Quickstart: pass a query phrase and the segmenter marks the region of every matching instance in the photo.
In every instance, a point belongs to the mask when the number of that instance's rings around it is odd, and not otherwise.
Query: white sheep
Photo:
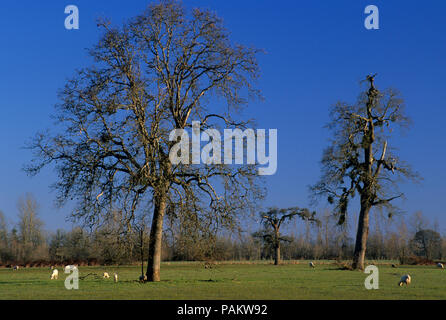
[[[406,286],[410,284],[411,282],[411,278],[409,274],[405,274],[407,275],[403,275],[400,280],[398,284],[399,286],[403,286],[403,284],[406,284]]]
[[[309,262],[309,265],[311,268],[315,268],[315,264],[313,262]]]
[[[118,282],[118,277],[117,273],[114,273],[114,282]]]
[[[13,267],[13,271],[15,271],[19,270],[19,266],[17,265]]]
[[[442,268],[440,269],[444,269],[444,265],[441,263],[437,263],[437,267]]]
[[[58,270],[56,269],[54,269],[51,275],[51,280],[56,279],[57,281],[58,277]]]
[[[105,279],[109,279],[110,277],[108,273],[106,272],[103,273],[103,278]]]

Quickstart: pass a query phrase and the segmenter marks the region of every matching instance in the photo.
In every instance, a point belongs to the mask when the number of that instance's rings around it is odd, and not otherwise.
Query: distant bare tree
[[[20,246],[20,259],[26,262],[26,261],[31,260],[33,256],[39,248],[39,246],[43,245],[45,241],[43,231],[42,232],[43,223],[38,216],[38,212],[39,206],[35,198],[31,194],[27,194],[19,199],[17,205],[19,212],[18,218],[19,218],[18,226]]]
[[[397,158],[389,146],[393,125],[406,126],[410,123],[404,112],[403,100],[399,98],[396,92],[392,90],[382,93],[374,86],[375,75],[366,77],[369,87],[367,91],[360,95],[358,102],[354,105],[338,102],[331,111],[331,121],[327,127],[333,131],[332,143],[324,152],[322,160],[322,168],[323,172],[321,180],[311,188],[315,196],[328,196],[328,203],[335,203],[339,219],[339,224],[344,224],[350,199],[358,193],[360,197],[360,210],[353,263],[353,269],[363,269],[369,229],[369,218],[370,210],[374,207],[381,207],[387,210],[390,216],[394,213],[396,208],[392,205],[392,201],[404,195],[397,189],[399,178],[417,179],[418,175],[411,170],[409,166]]]
[[[429,227],[429,220],[424,216],[422,210],[421,212],[420,210],[415,212],[411,215],[409,219],[409,223],[411,230],[412,233],[414,234],[422,230],[430,228]]]
[[[264,226],[263,230],[254,233],[254,237],[263,239],[263,241],[271,245],[274,249],[274,264],[279,265],[281,260],[280,255],[280,246],[281,242],[289,242],[293,240],[290,237],[282,236],[280,232],[281,226],[286,222],[292,220],[295,216],[307,221],[318,222],[318,221],[315,217],[315,212],[311,212],[305,208],[292,207],[284,209],[274,208],[269,208],[267,211],[260,214],[261,220]]]
[[[90,52],[95,61],[94,66],[81,70],[65,87],[60,96],[61,102],[57,110],[56,120],[62,132],[38,134],[29,147],[36,153],[35,161],[25,169],[31,174],[36,174],[45,166],[55,163],[59,178],[55,186],[61,206],[68,198],[78,202],[73,218],[90,225],[100,223],[113,207],[127,209],[122,222],[130,228],[136,214],[146,215],[153,209],[148,254],[147,277],[149,281],[160,281],[161,248],[164,216],[168,210],[180,216],[183,209],[193,207],[196,215],[206,212],[212,212],[218,221],[231,225],[239,212],[245,212],[258,200],[262,193],[256,182],[257,168],[253,165],[230,166],[217,164],[201,165],[171,164],[169,154],[176,142],[170,141],[169,134],[174,129],[191,129],[193,119],[201,122],[201,130],[222,125],[228,128],[246,128],[248,121],[237,120],[237,110],[246,105],[249,98],[259,95],[253,84],[258,75],[257,50],[232,43],[220,19],[212,11],[196,9],[188,13],[178,1],[162,1],[149,7],[145,12],[120,28],[111,27],[106,21],[99,24],[105,31],[100,41]]]
[[[10,249],[9,251],[10,245],[9,247],[8,231],[6,222],[5,217],[2,211],[0,209],[0,263],[10,259]]]
[[[441,245],[442,241],[441,237],[439,233],[433,230],[429,229],[422,229],[424,230],[419,230],[411,241],[414,251],[417,255],[426,257],[428,259],[439,258],[441,255]]]

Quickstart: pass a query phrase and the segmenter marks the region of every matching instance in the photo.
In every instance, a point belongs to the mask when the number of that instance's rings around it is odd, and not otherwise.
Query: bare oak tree
[[[120,28],[113,27],[107,22],[98,23],[105,30],[102,39],[89,51],[95,62],[93,66],[79,71],[66,85],[60,95],[61,102],[57,108],[56,122],[63,132],[38,134],[30,146],[35,152],[35,160],[25,169],[31,174],[36,174],[45,166],[53,163],[60,178],[54,186],[59,192],[58,199],[62,205],[70,198],[79,203],[72,217],[91,225],[100,223],[113,206],[126,209],[122,223],[131,226],[136,214],[147,215],[151,205],[153,209],[148,254],[147,277],[149,281],[160,281],[161,242],[165,212],[180,215],[184,208],[193,208],[196,215],[214,213],[217,222],[234,223],[237,213],[247,210],[263,192],[256,182],[257,171],[255,165],[171,164],[169,154],[176,141],[169,141],[169,133],[174,129],[190,130],[193,121],[200,121],[202,130],[223,125],[227,128],[246,128],[248,121],[241,121],[238,111],[252,97],[260,96],[253,84],[259,73],[256,57],[258,50],[232,43],[221,19],[208,10],[195,9],[189,12],[178,1],[162,1],[149,7],[143,14],[131,20]]]
[[[366,78],[369,85],[368,90],[360,95],[358,101],[354,106],[339,102],[333,108],[330,115],[332,120],[327,127],[333,131],[332,143],[324,152],[322,159],[322,178],[316,185],[311,188],[315,196],[328,196],[328,203],[336,203],[336,212],[339,217],[339,224],[344,224],[350,199],[358,192],[360,199],[360,212],[352,268],[363,270],[366,246],[369,230],[369,218],[370,210],[374,207],[380,207],[387,210],[390,216],[397,210],[390,202],[403,196],[398,190],[398,183],[401,178],[417,179],[418,175],[411,170],[409,166],[402,161],[394,154],[389,146],[390,138],[394,125],[405,126],[409,125],[409,118],[405,115],[403,101],[394,90],[388,90],[383,93],[376,89],[374,83],[375,75]]]
[[[32,261],[33,255],[37,254],[41,247],[45,242],[44,234],[42,229],[43,223],[38,216],[39,204],[32,194],[28,193],[21,197],[20,197],[17,203],[17,207],[19,212],[18,217],[18,233],[20,241],[20,260],[25,262]]]
[[[316,212],[311,212],[305,208],[292,207],[290,208],[269,208],[267,211],[260,214],[261,220],[264,226],[264,229],[253,234],[254,237],[260,238],[265,242],[271,245],[274,249],[274,264],[279,265],[281,261],[280,254],[280,246],[281,242],[288,242],[292,241],[291,238],[281,235],[280,230],[282,224],[293,219],[293,218],[298,217],[306,221],[319,222],[315,217]]]

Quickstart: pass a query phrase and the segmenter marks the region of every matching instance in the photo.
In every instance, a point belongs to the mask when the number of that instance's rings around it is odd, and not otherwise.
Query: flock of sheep
[[[53,266],[51,266],[52,274],[51,272],[50,280],[56,280],[58,279],[59,271]],[[71,270],[77,270],[77,266],[73,265],[68,265],[64,267],[65,274],[66,273],[67,273]],[[143,282],[148,280],[146,275],[142,275],[139,277],[139,281]],[[108,279],[111,277],[110,276],[108,272],[104,272],[102,276],[103,279]],[[118,274],[116,273],[115,272],[113,276],[114,282],[118,282]],[[17,265],[13,267],[13,271],[17,271],[20,267]]]
[[[57,280],[58,278],[59,271],[52,266],[51,269],[52,269],[51,278],[49,279],[53,280]],[[71,270],[77,270],[77,266],[72,265],[68,265],[64,267],[65,274],[66,273],[67,273]],[[104,272],[103,275],[103,279],[109,279],[110,277],[109,273],[108,272]],[[118,282],[118,274],[116,273],[114,273],[113,280],[114,278],[114,282]],[[18,265],[17,268],[18,270]]]
[[[398,283],[398,286],[409,285],[411,282],[411,276],[408,274],[404,275],[403,275]],[[52,266],[51,268],[52,270],[51,276],[50,280],[57,280],[58,278],[59,271]],[[64,268],[65,272],[69,272],[69,270],[73,270],[77,269],[77,266],[72,266],[68,265]],[[102,277],[104,278],[102,279],[108,279],[111,277],[110,276],[108,272],[104,272]],[[142,274],[139,278],[140,281],[147,281],[147,276]],[[118,282],[118,274],[114,272],[114,277],[113,275],[114,282]],[[315,268],[315,263],[313,262],[309,262],[309,265],[311,268]],[[444,265],[441,263],[437,263],[437,267],[444,269]],[[13,269],[15,271],[19,270],[19,266],[14,266]],[[394,265],[392,265],[393,268],[397,267]]]
[[[409,285],[411,282],[411,276],[408,274],[404,275],[403,275],[398,283],[398,286],[403,286],[404,284]],[[315,268],[315,263],[313,262],[309,262],[309,266],[312,268]],[[437,263],[437,267],[444,269],[444,265],[441,263]],[[393,263],[392,266],[394,268],[396,267]]]

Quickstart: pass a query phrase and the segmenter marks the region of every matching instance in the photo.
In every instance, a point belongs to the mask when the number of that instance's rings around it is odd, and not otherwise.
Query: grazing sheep
[[[54,269],[51,275],[51,280],[56,279],[57,281],[58,277],[58,270],[56,269]]]
[[[410,284],[411,282],[411,278],[409,274],[402,276],[401,279],[398,284],[399,286],[403,286],[403,284],[406,284],[406,286]]]
[[[440,269],[444,269],[444,265],[441,263],[437,263],[437,267],[442,268]]]
[[[110,277],[108,273],[106,272],[103,273],[103,278],[105,279],[109,279]]]
[[[392,268],[396,268],[396,265],[394,264],[391,265]]]
[[[147,281],[147,275],[140,275],[139,280],[140,282],[144,282]]]
[[[315,268],[315,264],[313,262],[309,262],[309,265],[311,268]]]
[[[17,265],[13,267],[13,271],[15,271],[19,270],[19,265],[18,267]]]
[[[114,282],[118,282],[118,276],[115,272],[114,275]]]

